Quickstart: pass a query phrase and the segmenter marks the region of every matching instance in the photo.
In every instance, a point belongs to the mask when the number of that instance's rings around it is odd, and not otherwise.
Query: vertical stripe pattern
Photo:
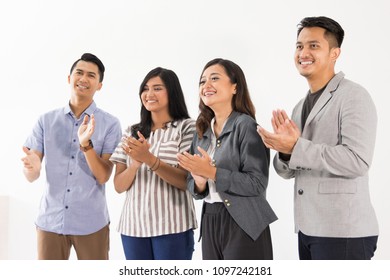
[[[183,232],[189,229],[197,227],[196,215],[192,195],[187,191],[182,191],[163,180],[147,166],[144,164],[139,168],[132,186],[126,193],[126,197],[117,229],[122,234],[135,237],[150,237]],[[151,133],[147,141],[151,145],[150,150],[154,155],[159,157],[161,161],[176,167],[179,165],[175,154],[189,150],[195,130],[195,122],[191,119],[186,119],[169,123],[165,129],[159,129]],[[119,144],[109,160],[129,165],[131,159],[126,155]],[[125,133],[126,137],[130,135],[130,126]]]

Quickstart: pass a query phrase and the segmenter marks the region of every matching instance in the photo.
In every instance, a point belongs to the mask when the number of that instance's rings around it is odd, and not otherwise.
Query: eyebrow
[[[310,44],[315,43],[319,43],[321,42],[317,40],[313,40],[311,41],[305,42]],[[296,42],[297,46],[299,44],[305,44],[303,42],[299,41]]]
[[[215,72],[213,73],[211,73],[210,76],[215,75],[220,75],[221,77],[222,74]],[[205,75],[204,75],[200,78],[205,78]]]
[[[151,85],[145,84],[145,87],[151,87],[162,86],[166,86],[163,84],[153,84]]]
[[[76,68],[75,71],[85,72],[87,72],[81,69],[77,68]],[[91,71],[86,73],[96,75],[98,74],[95,72],[94,72]]]

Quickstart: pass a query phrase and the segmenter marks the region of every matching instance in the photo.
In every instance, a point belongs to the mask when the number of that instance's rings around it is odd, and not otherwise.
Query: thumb
[[[140,141],[142,142],[146,140],[142,133],[139,131],[137,131],[137,135],[138,135]]]
[[[29,155],[31,152],[29,148],[24,146],[23,147],[23,152],[27,155]]]

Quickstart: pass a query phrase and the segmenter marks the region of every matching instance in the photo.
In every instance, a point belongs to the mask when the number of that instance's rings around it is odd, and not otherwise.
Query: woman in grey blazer
[[[206,64],[201,75],[199,88],[200,100],[200,114],[196,122],[197,132],[194,137],[189,153],[178,154],[179,164],[191,173],[188,178],[188,189],[193,195],[195,199],[204,199],[201,229],[203,259],[272,259],[273,255],[269,224],[276,220],[276,216],[266,200],[266,192],[268,181],[270,151],[265,146],[256,131],[255,109],[250,98],[244,74],[240,67],[231,61],[222,59],[214,59]]]

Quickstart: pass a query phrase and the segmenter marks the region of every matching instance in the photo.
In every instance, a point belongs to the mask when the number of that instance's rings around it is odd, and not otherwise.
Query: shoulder
[[[192,118],[188,118],[186,119],[182,119],[174,122],[173,126],[176,127],[178,127],[180,131],[187,130],[194,130],[195,128],[195,120],[191,119]]]
[[[95,118],[97,117],[104,120],[104,122],[112,124],[118,124],[120,123],[118,118],[115,116],[99,108],[96,108],[95,113],[94,111]]]
[[[53,121],[53,119],[57,119],[58,116],[65,116],[66,114],[66,109],[62,107],[63,108],[58,108],[48,111],[44,113],[39,116],[39,120],[48,120]]]
[[[367,90],[361,85],[355,82],[345,78],[340,82],[340,90],[342,90],[346,92],[355,92],[361,94],[369,94]]]
[[[235,120],[234,125],[235,127],[245,129],[252,128],[257,126],[257,122],[250,116],[246,114],[242,113],[238,113],[238,115]]]

